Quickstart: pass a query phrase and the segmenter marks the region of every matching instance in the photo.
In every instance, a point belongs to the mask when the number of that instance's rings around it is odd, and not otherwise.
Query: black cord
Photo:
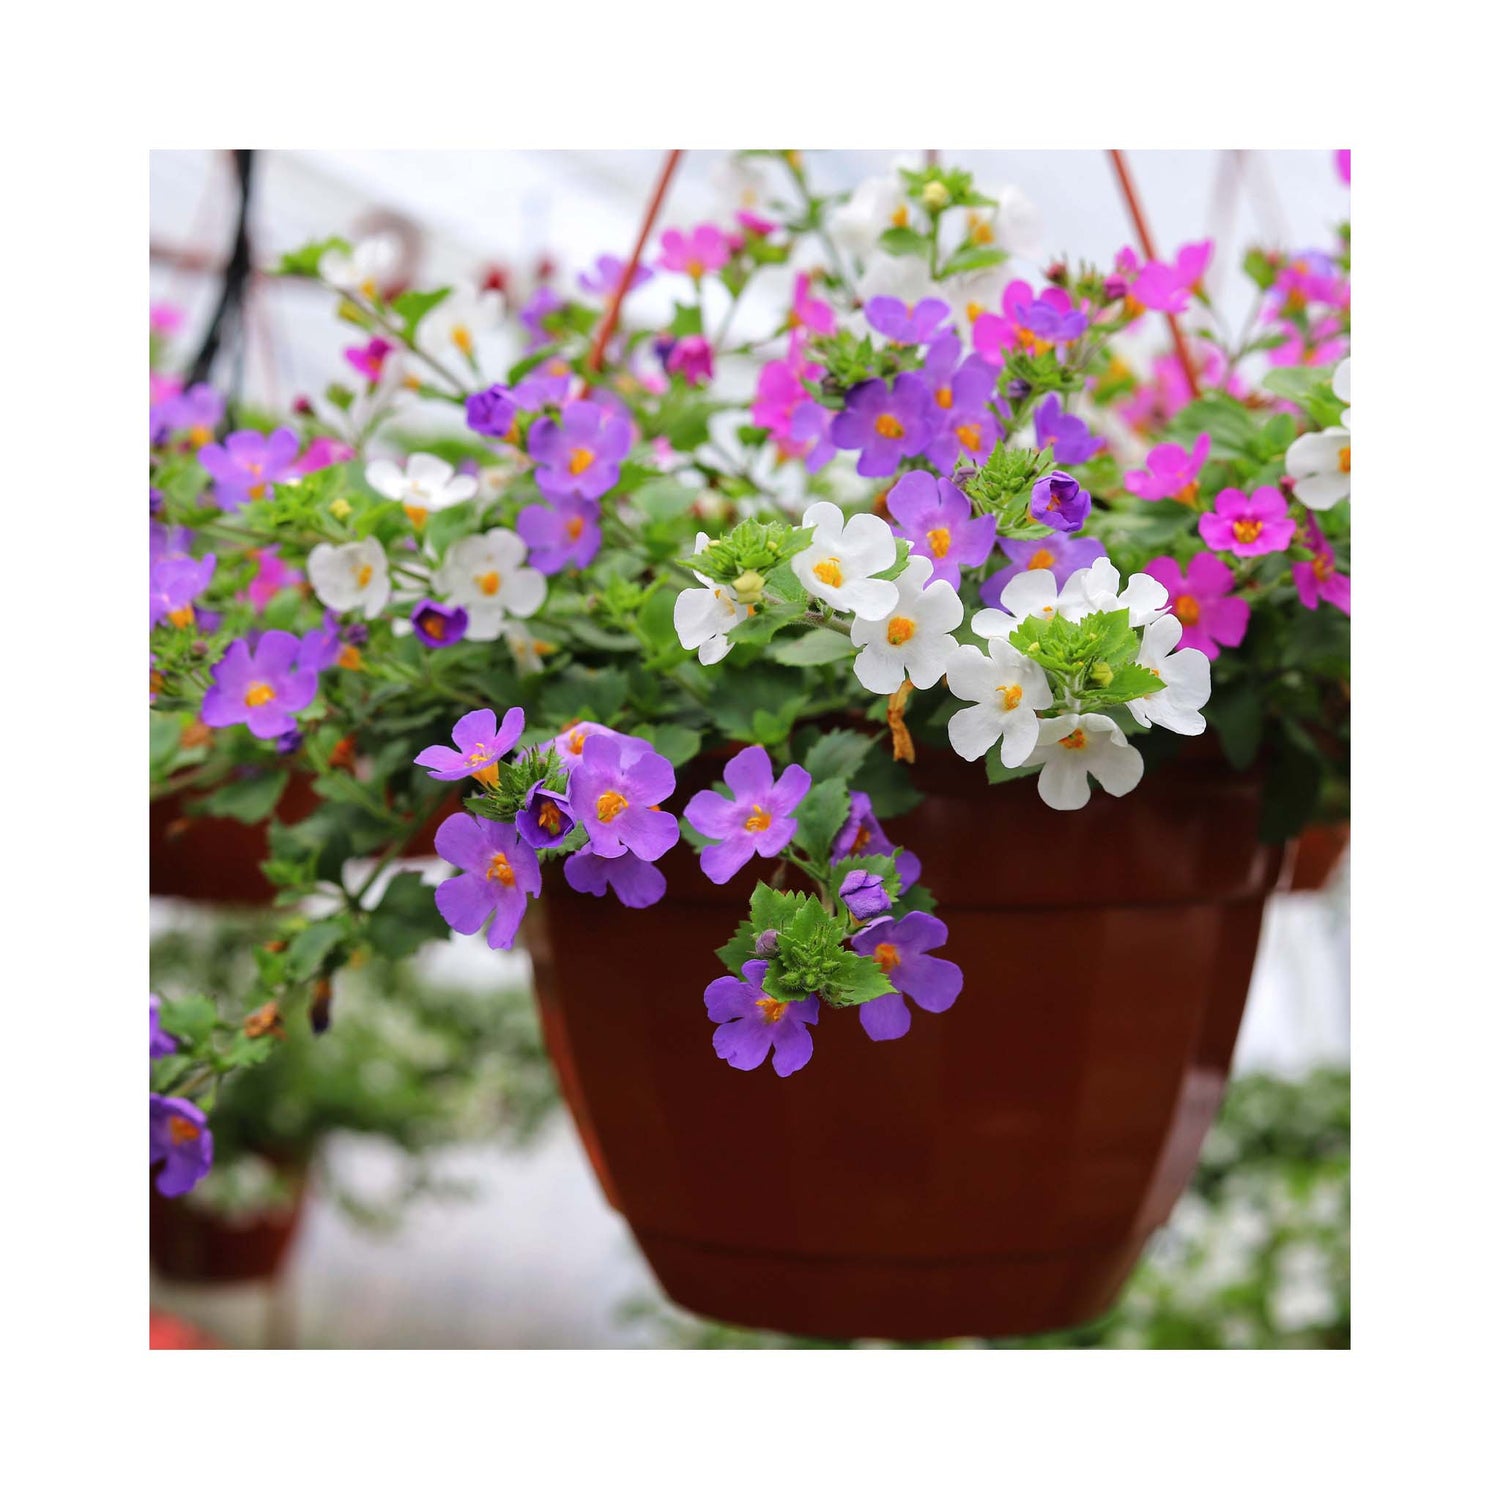
[[[236,150],[232,152],[238,180],[240,196],[238,218],[232,250],[224,271],[220,297],[197,354],[189,368],[186,383],[190,385],[206,381],[222,347],[233,338],[243,338],[245,297],[252,267],[249,227],[252,174],[254,151]],[[231,405],[237,404],[239,392],[237,388],[231,394]]]

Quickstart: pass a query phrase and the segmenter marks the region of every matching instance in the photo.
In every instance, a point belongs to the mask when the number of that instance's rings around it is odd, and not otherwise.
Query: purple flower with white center
[[[270,495],[271,486],[295,474],[299,445],[297,434],[290,428],[280,427],[268,435],[252,430],[239,431],[228,435],[223,444],[209,443],[199,450],[198,460],[213,479],[216,497],[221,507],[236,510],[248,500],[260,500]]]
[[[1087,425],[1081,418],[1063,412],[1059,395],[1050,392],[1040,404],[1034,418],[1036,445],[1039,449],[1051,446],[1055,462],[1066,464],[1085,463],[1104,447],[1105,439],[1092,436]]]
[[[204,696],[201,718],[212,729],[243,723],[257,738],[274,739],[296,728],[294,714],[308,707],[318,691],[318,674],[300,660],[302,644],[297,637],[283,630],[271,630],[263,634],[253,650],[245,639],[234,640],[212,673],[213,684]]]
[[[578,274],[577,281],[579,288],[586,293],[606,299],[612,297],[619,286],[625,273],[625,263],[615,256],[606,254],[598,257],[592,270]],[[626,294],[637,289],[651,279],[653,274],[648,266],[637,264]]]
[[[200,559],[178,554],[167,554],[152,563],[150,574],[150,623],[153,628],[165,619],[182,629],[194,623],[193,601],[210,585],[216,564],[215,554],[208,554]]]
[[[1027,571],[1050,570],[1060,588],[1079,568],[1088,568],[1095,561],[1108,555],[1103,545],[1097,538],[1055,533],[1039,540],[1001,539],[1000,546],[1011,565],[994,574],[981,585],[980,598],[989,607],[999,607],[1001,594],[1013,578]]]
[[[997,518],[991,514],[975,518],[969,500],[951,481],[920,470],[905,474],[888,492],[886,503],[897,537],[910,541],[913,552],[929,558],[933,564],[932,579],[942,579],[957,588],[960,582],[960,567],[978,567],[986,561],[993,550]]]
[[[1285,498],[1275,486],[1262,485],[1249,496],[1237,488],[1226,488],[1215,497],[1214,510],[1199,517],[1199,532],[1205,542],[1216,551],[1228,551],[1239,557],[1252,557],[1283,551],[1293,542],[1297,524],[1289,514]]]
[[[839,894],[845,905],[857,921],[866,922],[890,909],[891,899],[881,876],[873,871],[858,869],[849,872],[840,885]]]
[[[1034,521],[1051,527],[1058,532],[1071,533],[1080,530],[1091,509],[1091,496],[1073,477],[1061,470],[1056,470],[1037,481],[1032,490],[1029,513]]]
[[[907,849],[897,854],[896,848],[874,815],[870,797],[862,791],[852,791],[849,818],[831,843],[830,858],[832,863],[857,855],[893,855],[902,893],[906,892],[921,876],[921,863],[917,856]]]
[[[712,348],[707,339],[700,335],[691,335],[675,341],[665,359],[665,366],[668,372],[679,375],[688,385],[706,384],[712,378],[714,365]]]
[[[622,905],[632,909],[643,909],[654,905],[665,894],[667,882],[656,866],[628,852],[606,859],[586,849],[568,857],[564,864],[564,875],[570,887],[580,893],[602,897],[611,889]]]
[[[627,850],[648,861],[654,861],[679,841],[680,831],[676,817],[660,810],[660,805],[675,789],[675,775],[670,761],[650,748],[642,750],[628,741],[594,734],[588,738],[569,785],[569,804],[574,817],[583,822],[590,836],[590,850],[607,859]]]
[[[934,342],[920,373],[932,394],[936,410],[934,433],[923,453],[938,468],[950,471],[960,458],[983,464],[991,452],[1000,434],[1000,426],[988,408],[995,395],[995,370],[976,354],[960,361],[963,346],[957,335],[948,330]]]
[[[150,1098],[150,1164],[165,1163],[155,1179],[156,1190],[166,1197],[180,1196],[191,1190],[208,1172],[213,1162],[213,1138],[202,1110],[188,1099],[151,1093]]]
[[[529,550],[528,563],[544,575],[553,575],[570,566],[579,569],[587,567],[599,550],[602,538],[599,523],[600,508],[597,501],[573,497],[566,497],[550,504],[535,504],[524,507],[517,518],[516,529]]]
[[[947,303],[937,298],[924,298],[914,304],[909,304],[894,296],[875,296],[867,302],[864,309],[870,327],[894,343],[915,345],[926,344],[936,338],[951,315],[951,309]]]
[[[874,958],[896,990],[859,1006],[861,1021],[868,1036],[875,1040],[895,1039],[906,1034],[912,1024],[906,997],[928,1012],[940,1013],[951,1007],[963,987],[963,973],[955,962],[931,956],[929,951],[946,943],[949,931],[942,921],[926,912],[911,912],[898,919],[878,922],[857,932],[850,943],[856,952]]]
[[[412,610],[411,619],[416,635],[423,645],[433,649],[440,649],[463,640],[468,624],[468,613],[462,606],[447,606],[428,599],[422,601]]]
[[[627,735],[594,721],[580,720],[568,726],[543,748],[552,748],[570,774],[580,765],[585,746],[590,738],[596,736],[624,742],[636,754],[654,749],[650,742],[640,737]]]
[[[909,372],[897,375],[889,387],[880,378],[863,381],[848,392],[845,409],[834,416],[829,433],[838,449],[861,450],[856,472],[869,478],[892,474],[901,460],[918,454],[930,442],[936,429],[936,407],[930,391],[919,375]]]
[[[700,834],[722,841],[704,848],[700,854],[701,867],[712,883],[724,884],[754,856],[771,857],[781,852],[794,836],[798,825],[792,814],[812,785],[811,775],[800,765],[790,764],[777,780],[767,750],[756,744],[738,753],[725,765],[724,778],[733,796],[727,798],[709,789],[696,793],[684,811],[688,821]]]
[[[792,1002],[780,1001],[764,993],[763,986],[768,963],[754,959],[743,966],[743,980],[726,975],[709,984],[704,995],[709,1019],[719,1023],[712,1039],[716,1054],[736,1069],[750,1070],[759,1066],[774,1049],[773,1070],[783,1078],[805,1066],[812,1056],[813,1042],[807,1026],[817,1023],[819,1003],[815,996]]]
[[[427,770],[430,778],[442,781],[458,781],[472,775],[486,785],[494,785],[497,779],[496,763],[515,746],[525,728],[524,710],[514,706],[499,725],[494,710],[480,709],[465,714],[453,725],[452,740],[456,750],[443,745],[433,745],[423,750],[413,762]]]
[[[513,430],[519,408],[507,388],[501,384],[496,384],[483,391],[470,395],[465,402],[466,422],[469,428],[479,435],[504,438]]]
[[[575,824],[566,794],[548,788],[539,779],[529,790],[524,804],[517,814],[515,826],[522,839],[534,849],[553,848],[563,843]]]
[[[528,898],[541,894],[541,874],[536,855],[509,824],[456,812],[439,825],[435,839],[436,854],[458,867],[461,873],[442,882],[434,892],[437,908],[450,927],[463,934],[476,934],[493,915],[486,941],[492,949],[509,949],[513,944]]]
[[[175,1053],[178,1045],[176,1039],[162,1027],[160,1019],[161,999],[154,993],[150,993],[150,1058],[155,1059]]]
[[[545,320],[566,305],[564,299],[549,287],[544,285],[537,288],[519,315],[520,322],[530,331],[528,349],[536,349],[550,342],[553,336],[545,326]]]
[[[537,462],[536,480],[544,496],[555,502],[567,498],[598,499],[619,481],[620,463],[631,447],[631,420],[618,411],[595,402],[579,400],[564,409],[560,422],[549,417],[536,422],[529,434],[529,454]]]

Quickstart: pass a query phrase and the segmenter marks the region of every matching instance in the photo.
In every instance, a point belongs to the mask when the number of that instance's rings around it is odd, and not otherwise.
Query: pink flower
[[[675,229],[666,230],[661,237],[658,265],[663,269],[687,274],[697,280],[709,272],[717,270],[726,264],[731,254],[730,242],[723,232],[713,225],[703,224],[688,233]]]
[[[1138,432],[1148,433],[1163,424],[1190,402],[1192,395],[1181,366],[1174,354],[1161,354],[1153,360],[1151,379],[1142,383],[1135,393],[1118,407],[1119,414]],[[1221,388],[1236,396],[1245,396],[1248,388],[1237,375],[1227,375],[1227,362],[1222,351],[1210,344],[1199,342],[1190,346],[1200,389]]]
[[[1334,154],[1336,170],[1340,180],[1347,186],[1351,184],[1351,150],[1336,150]]]
[[[179,331],[185,320],[185,311],[174,303],[153,303],[150,307],[150,328],[152,332],[170,336]]]
[[[764,218],[747,210],[742,210],[736,213],[736,221],[749,233],[763,238],[769,236],[775,232],[778,226],[775,222]]]
[[[349,364],[372,384],[378,383],[382,375],[386,358],[395,346],[383,338],[375,337],[367,345],[352,347],[344,350],[344,357]]]
[[[761,369],[757,382],[756,396],[751,408],[752,421],[770,431],[784,457],[804,457],[809,444],[798,440],[791,430],[793,416],[799,407],[811,400],[808,385],[819,381],[825,372],[822,366],[804,361],[802,340],[794,334],[786,360],[769,360]]]
[[[257,573],[248,586],[249,599],[257,612],[263,611],[270,599],[282,588],[294,585],[301,581],[302,575],[299,571],[288,566],[280,557],[276,549],[272,548],[253,553],[257,563]]]
[[[1260,486],[1249,498],[1237,488],[1225,489],[1216,497],[1214,511],[1199,517],[1199,532],[1208,545],[1218,551],[1228,551],[1239,557],[1253,557],[1286,550],[1295,535],[1296,523],[1288,514],[1286,500],[1276,486]]]
[[[1292,322],[1282,322],[1279,326],[1286,337],[1282,343],[1268,352],[1268,360],[1274,366],[1303,365],[1315,367],[1335,363],[1347,355],[1348,346],[1338,316],[1330,316],[1319,320],[1311,326],[1307,336]]]
[[[1213,250],[1213,240],[1188,243],[1180,248],[1174,263],[1146,262],[1129,286],[1129,296],[1146,308],[1176,314],[1187,311],[1193,294],[1205,272]],[[1122,252],[1120,269],[1128,271],[1130,267],[1123,264],[1128,252]],[[1133,263],[1135,257],[1131,254],[1127,257]]]
[[[1019,345],[1032,354],[1042,354],[1056,344],[1069,342],[1081,336],[1087,329],[1087,315],[1074,309],[1068,294],[1059,287],[1049,286],[1037,295],[1026,281],[1017,279],[1008,284],[1003,294],[1001,314],[981,313],[974,319],[973,340],[975,351],[993,365],[1004,363],[1005,353]]]
[[[669,372],[680,375],[689,386],[703,384],[711,380],[713,372],[713,350],[707,339],[700,335],[691,335],[676,341],[666,359],[666,367]]]
[[[1153,501],[1171,498],[1189,505],[1196,503],[1198,492],[1197,478],[1209,454],[1211,443],[1210,435],[1205,432],[1198,435],[1190,454],[1174,443],[1159,444],[1151,450],[1146,459],[1146,469],[1129,471],[1124,476],[1124,488],[1144,500]]]
[[[1292,574],[1301,602],[1308,609],[1315,610],[1321,601],[1326,601],[1349,616],[1351,587],[1349,576],[1337,573],[1335,556],[1314,520],[1309,516],[1301,540],[1315,554],[1310,561],[1292,563]]]
[[[836,331],[836,321],[834,311],[828,303],[810,295],[810,276],[804,272],[797,275],[789,324],[794,329],[802,328],[815,335],[830,336]]]
[[[1173,557],[1156,557],[1143,571],[1167,588],[1169,609],[1182,623],[1181,647],[1199,649],[1211,660],[1217,657],[1221,646],[1238,647],[1244,639],[1250,616],[1250,605],[1246,599],[1230,596],[1235,582],[1230,566],[1210,553],[1200,552],[1191,559],[1185,574]]]
[[[295,466],[297,473],[309,474],[338,463],[347,462],[355,456],[353,447],[327,435],[314,438]]]

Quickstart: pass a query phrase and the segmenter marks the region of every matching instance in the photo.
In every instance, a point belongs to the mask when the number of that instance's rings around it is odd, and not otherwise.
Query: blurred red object
[[[171,1315],[151,1310],[150,1315],[150,1346],[151,1350],[166,1349],[214,1349],[223,1346],[193,1325]]]

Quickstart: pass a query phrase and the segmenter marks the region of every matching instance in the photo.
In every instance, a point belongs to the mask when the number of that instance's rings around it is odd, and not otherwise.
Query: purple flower
[[[1069,533],[1080,530],[1091,509],[1091,496],[1076,480],[1062,470],[1056,470],[1037,481],[1032,490],[1029,512],[1032,519],[1038,523],[1051,526],[1055,531]]]
[[[1198,530],[1204,541],[1216,551],[1228,551],[1239,557],[1252,557],[1285,550],[1292,543],[1297,523],[1288,513],[1286,499],[1276,487],[1263,484],[1248,497],[1238,488],[1227,488],[1216,495],[1213,512],[1200,515]]]
[[[234,640],[212,673],[213,684],[205,694],[201,715],[204,724],[217,729],[243,722],[257,738],[274,739],[297,727],[293,715],[307,707],[316,695],[319,675],[300,660],[302,643],[288,631],[270,630],[262,636],[253,651],[245,639]]]
[[[685,815],[697,832],[722,841],[701,850],[700,858],[703,871],[714,884],[724,884],[754,856],[771,857],[783,850],[796,832],[797,822],[791,815],[811,788],[811,776],[801,765],[789,765],[777,781],[766,748],[756,744],[736,754],[725,767],[724,778],[733,796],[728,798],[710,790],[699,791],[689,802]]]
[[[895,847],[874,815],[870,797],[862,791],[852,791],[850,816],[833,841],[829,858],[833,864],[847,857],[862,855],[880,855],[895,856],[895,866],[900,882],[900,889],[903,893],[921,877],[921,863],[917,856],[905,849],[897,856]]]
[[[337,617],[329,610],[325,615],[324,626],[309,632],[303,637],[299,647],[297,661],[298,669],[319,673],[334,665],[338,659],[341,648]]]
[[[791,411],[787,430],[789,439],[801,449],[805,449],[803,463],[809,474],[816,473],[834,457],[838,446],[831,440],[830,429],[834,414],[815,400],[807,400],[798,403]]]
[[[980,589],[981,601],[991,607],[999,607],[1001,594],[1012,578],[1025,571],[1049,569],[1061,587],[1076,570],[1089,567],[1094,561],[1107,555],[1103,544],[1095,538],[1056,533],[1040,540],[1001,539],[1000,547],[1012,564],[984,581]]]
[[[552,504],[534,504],[522,508],[515,527],[529,549],[528,563],[546,575],[552,575],[569,566],[580,569],[587,567],[597,553],[601,544],[598,501],[575,497],[565,497]]]
[[[675,775],[669,760],[651,749],[641,749],[624,740],[596,734],[589,737],[570,780],[569,797],[571,811],[588,829],[591,851],[607,859],[627,850],[648,861],[655,861],[677,842],[681,834],[676,818],[658,807],[675,789]]]
[[[305,738],[299,729],[293,729],[277,737],[274,743],[278,755],[288,756],[296,754],[300,750]]]
[[[898,298],[890,296],[877,296],[866,302],[864,310],[871,328],[893,342],[903,344],[926,344],[933,340],[951,315],[948,304],[937,298],[925,298],[914,304],[908,304]]]
[[[150,997],[150,1058],[155,1059],[175,1053],[178,1045],[176,1039],[169,1033],[163,1029],[160,1020],[160,997],[151,992]]]
[[[665,366],[668,372],[679,375],[689,385],[703,384],[711,380],[713,373],[713,354],[711,345],[700,335],[692,335],[675,341],[665,359]]]
[[[225,407],[223,397],[209,385],[200,383],[153,406],[151,410],[152,441],[159,443],[175,432],[186,430],[188,442],[195,448],[200,448],[211,441],[215,430],[223,419]]]
[[[578,273],[577,281],[579,288],[584,292],[607,299],[612,296],[624,276],[625,264],[617,257],[606,254],[598,257],[591,271]],[[653,274],[648,266],[637,264],[626,293],[635,290],[650,280]]]
[[[883,880],[876,872],[860,869],[850,870],[841,883],[839,893],[850,913],[860,922],[865,922],[891,909],[891,899]]]
[[[442,882],[434,892],[437,908],[450,927],[463,934],[476,934],[493,914],[487,940],[491,949],[509,949],[513,943],[529,897],[541,894],[541,871],[534,851],[520,839],[512,825],[456,812],[440,824],[434,841],[437,854],[463,872]]]
[[[794,1002],[782,1002],[765,994],[762,988],[768,964],[755,959],[743,965],[744,980],[725,975],[709,984],[704,996],[709,1018],[718,1023],[712,1042],[717,1055],[739,1070],[749,1070],[759,1066],[774,1047],[773,1070],[783,1078],[805,1066],[813,1054],[813,1041],[806,1027],[817,1022],[819,1002],[813,997]]]
[[[566,305],[564,299],[546,285],[538,287],[519,314],[520,321],[530,332],[529,349],[536,349],[550,342],[553,337],[545,327],[545,320]]]
[[[539,849],[556,847],[564,841],[576,823],[566,795],[547,788],[539,779],[529,790],[524,804],[517,814],[515,826],[522,839],[533,848]]]
[[[1337,572],[1335,555],[1314,520],[1309,515],[1302,541],[1314,553],[1310,562],[1293,562],[1291,572],[1301,603],[1309,610],[1317,609],[1320,601],[1326,601],[1346,615],[1351,614],[1351,584],[1349,576]]]
[[[1092,436],[1086,423],[1080,417],[1063,413],[1059,396],[1052,392],[1043,399],[1034,417],[1036,445],[1039,449],[1051,446],[1055,462],[1063,464],[1084,464],[1104,446],[1105,439]]]
[[[936,408],[930,391],[919,375],[909,372],[897,375],[889,388],[883,380],[873,379],[859,383],[847,395],[845,409],[834,417],[829,431],[837,448],[862,450],[856,472],[869,478],[892,474],[900,460],[921,452],[933,437],[936,427]]]
[[[554,502],[574,497],[595,501],[618,482],[621,462],[631,446],[631,424],[628,417],[613,409],[591,401],[579,400],[564,409],[560,422],[549,417],[536,422],[529,434],[529,454],[537,462],[536,479],[543,495]]]
[[[422,600],[412,611],[411,620],[417,637],[423,645],[433,649],[442,648],[463,640],[468,624],[468,613],[462,606],[447,606],[430,600]]]
[[[150,572],[150,623],[153,628],[166,618],[182,629],[194,622],[193,600],[210,585],[217,561],[212,553],[200,559],[171,553],[153,562]]]
[[[239,431],[228,435],[223,444],[209,443],[199,450],[198,460],[214,480],[217,499],[222,508],[237,509],[248,500],[266,498],[272,485],[294,474],[299,446],[298,436],[291,428],[280,427],[268,435],[252,430]]]
[[[988,407],[995,394],[995,370],[976,354],[960,362],[962,344],[957,335],[948,330],[933,343],[920,373],[932,394],[936,409],[934,433],[925,450],[925,456],[940,469],[950,470],[961,457],[981,464],[989,457],[1001,428]]]
[[[499,779],[495,764],[513,748],[525,728],[524,710],[515,706],[506,713],[503,723],[498,726],[495,712],[487,709],[474,710],[461,717],[454,725],[451,737],[456,750],[443,745],[429,746],[416,757],[414,763],[427,769],[430,777],[442,781],[456,781],[472,775],[489,787]]]
[[[520,409],[528,411],[539,411],[548,406],[559,407],[563,405],[572,389],[574,377],[571,368],[561,358],[551,358],[544,361],[515,385],[510,392],[511,398]]]
[[[658,902],[666,892],[666,879],[654,865],[628,852],[609,859],[584,849],[568,857],[564,865],[564,875],[570,887],[580,893],[602,897],[610,888],[625,907],[642,910]]]
[[[867,1034],[874,1040],[894,1039],[907,1033],[910,1026],[910,1014],[903,995],[928,1012],[943,1012],[952,1005],[963,987],[963,973],[952,961],[931,957],[928,951],[947,942],[948,930],[942,921],[924,912],[912,912],[898,919],[878,922],[855,933],[851,944],[855,951],[875,959],[897,990],[859,1006],[861,1021]]]
[[[993,514],[975,518],[969,500],[949,479],[936,477],[924,471],[913,471],[903,476],[888,492],[886,506],[895,523],[895,535],[910,542],[913,552],[929,558],[933,564],[932,577],[959,587],[959,566],[978,567],[987,560],[993,548],[997,519]]]
[[[580,765],[586,742],[594,736],[621,741],[636,753],[653,750],[651,743],[641,737],[625,735],[594,721],[580,720],[568,726],[543,748],[552,748],[570,774]]]
[[[155,1180],[156,1190],[166,1197],[178,1197],[190,1190],[209,1172],[213,1159],[213,1139],[203,1111],[186,1099],[152,1093],[150,1097],[150,1164],[165,1163]]]
[[[1070,342],[1084,335],[1088,325],[1087,316],[1081,311],[1068,309],[1044,293],[1041,297],[1015,308],[1014,320],[1018,328],[1032,334],[1035,341],[1045,345],[1054,345]],[[1067,300],[1065,293],[1060,302],[1066,304]]]
[[[483,391],[470,395],[465,402],[466,423],[471,430],[480,435],[505,438],[514,428],[518,407],[507,388],[499,383]]]

